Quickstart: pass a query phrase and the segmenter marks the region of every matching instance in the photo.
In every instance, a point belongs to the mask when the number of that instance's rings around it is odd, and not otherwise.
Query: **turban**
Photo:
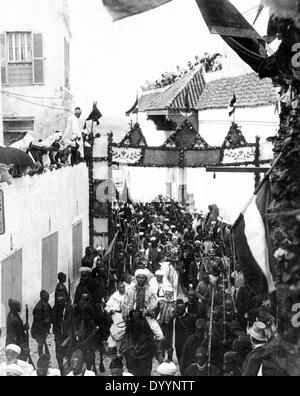
[[[7,365],[4,370],[7,376],[9,376],[11,374],[15,376],[24,376],[24,373],[22,369],[19,365],[15,364],[10,364],[12,365]]]
[[[165,287],[164,291],[165,289],[165,292],[173,293],[174,291],[173,287],[172,286],[169,286]]]
[[[92,269],[88,267],[83,267],[79,269],[79,272],[82,273],[92,273]]]
[[[157,373],[161,376],[176,376],[177,372],[177,370],[176,365],[172,362],[169,363],[165,362],[164,361],[157,369]]]
[[[135,274],[135,278],[137,278],[139,276],[143,276],[147,278],[148,280],[148,272],[144,269],[140,269],[136,271]]]
[[[6,347],[6,351],[12,351],[16,353],[18,355],[22,354],[21,353],[21,348],[19,346],[12,344],[11,344]]]
[[[156,276],[163,276],[164,277],[165,276],[165,272],[162,270],[157,270],[155,273]]]

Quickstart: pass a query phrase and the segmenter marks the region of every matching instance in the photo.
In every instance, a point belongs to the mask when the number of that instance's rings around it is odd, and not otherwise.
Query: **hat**
[[[265,324],[261,322],[255,322],[252,327],[247,329],[248,334],[257,341],[266,342],[268,341],[267,332],[267,328]]]
[[[155,272],[155,276],[163,276],[164,277],[165,276],[165,272],[162,270],[158,270]]]
[[[79,269],[79,273],[92,273],[92,269],[88,267],[83,267]]]
[[[24,372],[20,366],[16,364],[10,364],[12,365],[7,365],[4,370],[7,376],[9,376],[11,374],[15,376],[24,376]]]
[[[129,372],[123,372],[122,376],[124,377],[128,376],[126,377],[131,377],[129,376],[133,377],[134,375]]]
[[[153,237],[149,240],[152,242],[156,242],[157,240],[157,238],[155,237]]]
[[[177,370],[176,366],[173,362],[167,363],[169,362],[163,362],[157,369],[157,373],[161,376],[176,376],[177,372]]]
[[[171,229],[176,229],[176,226],[175,225],[171,225]]]
[[[12,351],[14,352],[18,355],[22,354],[21,353],[21,348],[18,346],[14,344],[9,344],[11,345],[6,346],[6,349],[4,350],[8,351]]]
[[[140,269],[136,271],[135,274],[135,278],[137,278],[139,276],[145,276],[147,279],[148,281],[148,272],[144,269]]]
[[[197,240],[193,243],[197,244],[201,244],[201,241]]]
[[[172,286],[171,286],[167,286],[164,288],[165,292],[169,293],[167,292],[172,293],[174,292],[174,290]]]

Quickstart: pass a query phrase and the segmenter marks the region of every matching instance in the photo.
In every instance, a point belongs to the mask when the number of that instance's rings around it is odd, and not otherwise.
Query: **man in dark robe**
[[[28,326],[26,327],[23,322],[20,316],[21,310],[21,303],[15,300],[9,299],[8,303],[10,310],[7,318],[6,333],[6,346],[12,344],[19,346],[21,349],[20,360],[26,361],[29,354],[29,349],[26,334],[26,330],[28,330]]]

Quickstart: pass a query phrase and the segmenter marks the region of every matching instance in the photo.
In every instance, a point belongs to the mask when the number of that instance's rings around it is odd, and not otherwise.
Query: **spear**
[[[223,325],[224,339],[224,343],[226,340],[226,315],[225,298],[225,274],[223,274]]]
[[[212,348],[212,344],[213,326],[214,306],[214,303],[215,289],[213,285],[212,299],[211,306],[210,325],[209,343],[208,354],[208,376],[210,376],[211,372],[211,362]]]

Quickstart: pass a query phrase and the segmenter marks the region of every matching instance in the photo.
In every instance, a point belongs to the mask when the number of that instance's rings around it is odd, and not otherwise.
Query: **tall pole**
[[[211,372],[211,365],[212,347],[212,343],[213,329],[213,325],[214,307],[214,303],[215,289],[213,285],[212,298],[211,307],[210,324],[209,335],[209,339],[208,358],[208,376],[210,376]]]

